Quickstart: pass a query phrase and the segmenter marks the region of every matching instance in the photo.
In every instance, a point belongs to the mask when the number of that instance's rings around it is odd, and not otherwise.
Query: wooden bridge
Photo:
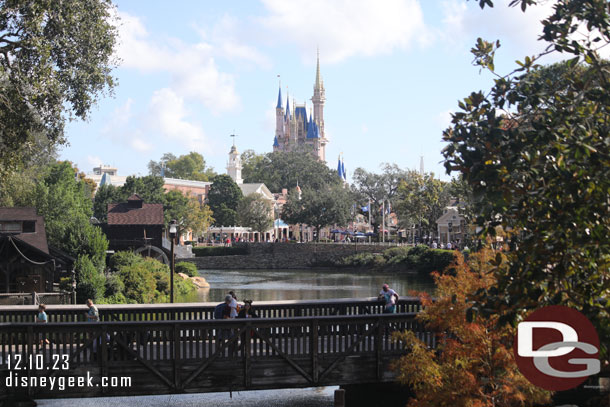
[[[404,298],[399,301],[396,314],[382,314],[383,305],[375,299],[320,301],[289,301],[256,303],[255,308],[261,319],[211,320],[215,304],[99,305],[101,322],[84,322],[86,306],[48,306],[49,324],[32,324],[36,311],[32,306],[0,306],[0,399],[10,394],[18,393],[37,398],[49,398],[192,393],[391,382],[396,376],[390,368],[391,362],[404,353],[403,345],[391,339],[393,331],[412,330],[431,347],[435,346],[434,335],[414,320],[421,305],[417,298]],[[69,376],[91,377],[93,386],[69,386]],[[26,387],[5,386],[7,377],[27,379]],[[106,383],[114,386],[105,387],[101,377],[108,377]],[[55,388],[51,391],[50,382],[55,377]],[[65,385],[63,391],[57,387],[62,380]]]

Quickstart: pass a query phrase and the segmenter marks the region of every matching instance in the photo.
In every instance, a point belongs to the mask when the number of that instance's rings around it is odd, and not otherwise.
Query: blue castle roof
[[[281,89],[281,88],[280,86],[278,94],[278,99],[276,108],[281,109],[282,107]]]
[[[286,106],[285,117],[291,118],[291,114],[289,104],[289,98],[287,93],[287,101]]]
[[[295,115],[298,120],[299,116],[301,116],[306,124],[307,122],[307,112],[305,107],[303,106],[297,106],[295,110]]]
[[[276,135],[274,138],[273,148],[274,147],[279,147],[279,143]]]
[[[307,134],[306,138],[311,139],[319,138],[319,129],[316,123],[311,120],[311,117],[307,127]]]

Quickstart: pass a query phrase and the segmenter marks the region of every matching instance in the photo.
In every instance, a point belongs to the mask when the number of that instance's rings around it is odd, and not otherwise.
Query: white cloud
[[[148,122],[152,131],[159,132],[163,137],[174,141],[185,146],[191,150],[201,152],[208,151],[205,135],[201,126],[192,123],[188,120],[189,112],[185,106],[184,99],[169,88],[164,88],[154,93],[149,106]]]
[[[215,46],[202,40],[196,43],[184,43],[180,40],[175,38],[159,39],[151,37],[144,24],[139,18],[119,11],[119,43],[117,49],[117,56],[122,60],[121,66],[149,73],[159,72],[170,74],[170,88],[180,96],[200,102],[214,113],[233,110],[239,107],[240,100],[235,90],[233,75],[221,72],[214,58]],[[223,45],[225,54],[248,54],[255,55],[255,51],[235,43]]]
[[[141,136],[136,136],[132,138],[131,137],[130,146],[133,148],[138,151],[143,153],[152,150],[153,146],[152,144],[141,138]]]
[[[370,56],[389,53],[395,49],[405,49],[415,43],[426,44],[430,35],[424,23],[422,10],[417,0],[386,0],[382,2],[375,0],[339,0],[330,2],[325,0],[262,0],[270,15],[259,20],[263,27],[277,38],[297,43],[304,55],[311,58],[313,49],[320,46],[325,62],[337,62],[353,56]]]
[[[442,3],[443,14],[444,14],[442,31],[440,36],[444,42],[451,44],[467,41],[472,41],[473,37],[481,37],[487,40],[500,39],[501,43],[505,40],[509,40],[515,46],[522,49],[522,55],[531,55],[542,51],[548,44],[537,40],[542,33],[543,26],[539,22],[552,14],[553,1],[543,1],[536,5],[528,7],[525,13],[521,11],[520,7],[509,7],[510,0],[501,0],[496,2],[493,8],[486,7],[482,11],[476,2],[465,2],[461,0],[449,0]]]

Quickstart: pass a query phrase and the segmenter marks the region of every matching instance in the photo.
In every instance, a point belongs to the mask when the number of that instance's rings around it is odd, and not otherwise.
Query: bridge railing
[[[12,371],[27,368],[21,374],[40,376],[70,375],[75,371],[93,370],[101,375],[118,374],[131,376],[135,386],[126,390],[127,394],[157,394],[161,392],[200,391],[219,391],[225,384],[215,387],[209,383],[221,383],[228,374],[232,379],[231,388],[253,388],[266,386],[262,381],[275,365],[275,378],[283,383],[279,387],[339,384],[348,380],[357,380],[359,375],[383,380],[387,370],[388,358],[405,353],[403,344],[392,339],[392,331],[411,330],[431,348],[436,346],[434,335],[415,319],[417,313],[389,314],[278,318],[256,318],[231,320],[67,323],[0,323],[0,371],[7,371],[10,360]],[[347,356],[361,358],[363,372],[353,372],[341,365]],[[283,377],[287,365],[292,366],[290,379]],[[150,387],[160,380],[164,389]],[[154,381],[139,371],[154,375]],[[89,395],[100,395],[93,390],[87,390]],[[18,358],[22,362],[20,367],[14,366]],[[32,389],[47,395],[44,389]],[[32,363],[28,355],[35,355]],[[62,370],[64,362],[69,369]]]
[[[360,299],[344,299],[301,301],[254,302],[254,308],[261,318],[287,318],[305,316],[362,315],[374,315],[383,313],[383,303],[375,298]],[[199,321],[213,319],[213,314],[217,303],[183,303],[179,304],[159,304],[97,305],[101,321],[154,321],[177,320],[186,321],[195,320]],[[86,320],[85,314],[87,310],[86,305],[48,305],[47,310],[49,322],[77,322]],[[33,322],[38,308],[34,306],[0,306],[0,323],[7,322]],[[397,304],[397,312],[401,313],[412,312],[419,312],[422,307],[418,297],[401,297]]]

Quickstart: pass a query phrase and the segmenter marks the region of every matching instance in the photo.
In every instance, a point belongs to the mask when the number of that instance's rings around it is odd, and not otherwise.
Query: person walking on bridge
[[[390,288],[388,284],[384,284],[377,299],[384,302],[385,306],[384,307],[383,313],[396,313],[396,304],[399,298],[399,296],[394,290]]]

